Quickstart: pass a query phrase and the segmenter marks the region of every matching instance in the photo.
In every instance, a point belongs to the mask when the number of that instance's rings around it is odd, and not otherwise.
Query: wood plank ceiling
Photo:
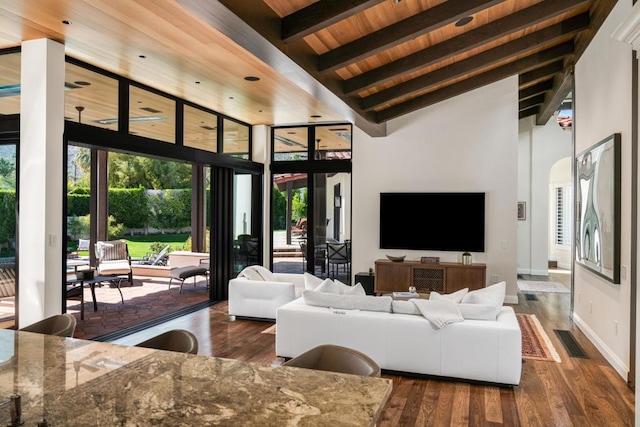
[[[535,116],[538,124],[546,123],[572,89],[573,66],[617,1],[613,0],[219,0],[31,0],[8,0],[0,2],[0,48],[14,47],[26,40],[47,37],[64,43],[68,55],[248,123],[269,125],[350,121],[372,136],[384,136],[386,121],[510,76],[519,75],[519,117]],[[0,62],[0,85],[19,85],[19,67]],[[88,105],[82,117],[107,117],[107,111],[92,112]],[[259,82],[245,80],[243,76],[260,76]]]
[[[537,124],[545,124],[573,88],[573,66],[615,4],[614,0],[352,0],[219,0],[227,7],[370,122],[381,123],[510,76],[519,75],[519,114],[521,118],[535,115]]]

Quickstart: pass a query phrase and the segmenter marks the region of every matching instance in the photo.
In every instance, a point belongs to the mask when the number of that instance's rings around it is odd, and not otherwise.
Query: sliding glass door
[[[6,145],[0,145],[0,328],[13,328],[15,324],[17,283],[16,276],[17,265],[16,260],[16,233],[17,219],[16,215],[17,181],[17,147],[14,143]]]

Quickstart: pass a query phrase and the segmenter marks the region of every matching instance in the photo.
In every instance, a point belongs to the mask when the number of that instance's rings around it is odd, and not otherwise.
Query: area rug
[[[270,334],[275,335],[276,333],[276,324],[274,324],[269,327],[261,332],[263,334]]]
[[[560,363],[561,361],[560,357],[548,336],[545,332],[536,316],[527,314],[516,314],[517,318],[522,334],[522,349],[523,359],[543,361],[554,361]]]
[[[570,290],[564,285],[562,283],[550,281],[539,281],[517,280],[517,284],[520,291],[525,292],[543,292],[566,293],[570,293]]]

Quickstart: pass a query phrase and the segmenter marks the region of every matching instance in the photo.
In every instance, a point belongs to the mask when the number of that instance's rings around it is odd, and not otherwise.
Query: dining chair
[[[315,347],[302,354],[287,361],[281,366],[295,367],[359,375],[363,376],[380,377],[381,370],[378,364],[372,359],[365,354],[354,349],[346,347],[326,344]]]
[[[59,336],[66,337],[73,337],[77,322],[75,317],[67,313],[55,315],[42,320],[20,329],[20,331],[32,332],[36,333]]]
[[[193,354],[197,354],[198,350],[198,341],[196,336],[189,331],[181,329],[176,329],[168,331],[144,341],[136,345],[138,347],[151,348],[159,350],[163,350],[179,352]]]
[[[327,242],[327,261],[329,268],[329,274],[335,278],[338,270],[339,266],[343,266],[348,278],[350,275],[350,253],[348,243],[335,243]]]

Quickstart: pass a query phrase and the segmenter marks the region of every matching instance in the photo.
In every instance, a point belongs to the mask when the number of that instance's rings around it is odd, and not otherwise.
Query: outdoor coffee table
[[[67,291],[67,297],[71,291],[71,296],[77,296],[76,293],[78,293],[77,289],[82,290],[86,284],[90,286],[93,301],[94,311],[97,311],[97,302],[95,292],[95,287],[96,283],[113,281],[115,277],[109,276],[95,276],[90,279],[79,279],[76,277],[70,277],[66,279]],[[81,298],[81,319],[84,319],[84,300],[83,293],[81,290],[79,294]],[[122,292],[118,286],[123,303],[124,304]]]

